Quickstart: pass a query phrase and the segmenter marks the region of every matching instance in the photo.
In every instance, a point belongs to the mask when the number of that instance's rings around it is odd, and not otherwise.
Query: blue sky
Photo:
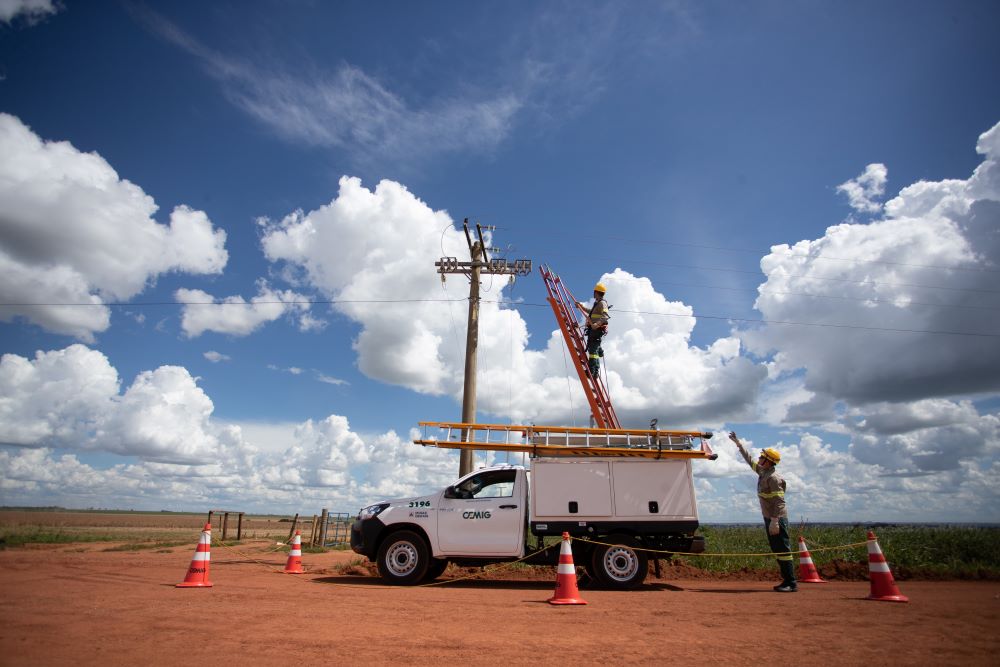
[[[409,445],[417,421],[460,418],[467,282],[454,275],[443,286],[432,265],[442,255],[466,255],[461,219],[497,226],[491,241],[505,257],[549,264],[580,298],[602,279],[614,308],[605,361],[612,397],[623,422],[738,431],[754,445],[782,450],[793,520],[999,521],[1000,443],[1000,102],[996,3],[643,2],[639,3],[89,3],[16,0],[0,4],[0,494],[2,504],[205,510],[208,506],[271,512],[349,511],[378,498],[423,493],[448,482],[458,469],[456,454]],[[584,425],[587,418],[537,272],[514,282],[483,280],[478,421]],[[720,460],[695,464],[701,513],[705,521],[755,521],[753,477],[720,435]]]

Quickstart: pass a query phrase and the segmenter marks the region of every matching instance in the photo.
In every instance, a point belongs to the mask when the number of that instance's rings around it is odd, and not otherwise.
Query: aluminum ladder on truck
[[[715,460],[717,456],[706,441],[712,437],[710,432],[637,429],[588,428],[553,426],[483,424],[452,422],[418,422],[424,430],[423,437],[412,440],[414,444],[453,449],[465,449],[528,453],[533,456],[620,457],[663,459],[704,459]]]
[[[558,276],[551,272],[549,266],[541,265],[539,269],[548,293],[547,299],[556,317],[591,409],[595,425],[602,429],[622,429],[612,405],[609,394],[599,374],[595,377],[590,371],[587,361],[586,342],[581,325],[577,318],[577,302]]]

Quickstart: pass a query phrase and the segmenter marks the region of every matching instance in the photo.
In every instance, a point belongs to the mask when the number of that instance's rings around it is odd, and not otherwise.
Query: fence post
[[[242,523],[244,512],[239,512],[238,514],[237,537],[237,541],[241,541],[242,533]]]
[[[221,540],[224,541],[226,540],[228,525],[228,521],[229,513],[227,510],[223,515],[223,520],[221,532]]]
[[[310,536],[310,545],[315,547],[316,546],[318,519],[317,515],[313,515],[312,520]]]
[[[325,507],[321,510],[320,523],[320,542],[319,546],[324,547],[326,546],[327,531],[328,517],[328,511]]]
[[[286,542],[291,542],[293,536],[296,529],[297,524],[299,515],[300,514],[296,513],[293,519],[292,525]]]

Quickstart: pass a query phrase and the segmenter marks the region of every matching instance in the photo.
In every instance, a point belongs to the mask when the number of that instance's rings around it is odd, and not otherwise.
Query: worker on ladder
[[[594,303],[588,310],[581,302],[577,302],[577,306],[587,319],[585,324],[586,340],[586,348],[589,370],[594,378],[598,377],[600,366],[600,359],[603,355],[603,349],[601,345],[602,338],[606,335],[610,316],[609,307],[605,299],[606,287],[601,283],[597,283],[594,288]]]

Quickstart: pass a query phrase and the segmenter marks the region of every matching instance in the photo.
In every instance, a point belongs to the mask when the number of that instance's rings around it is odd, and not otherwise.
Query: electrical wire
[[[610,235],[605,236],[599,235],[577,234],[574,238],[597,240],[607,240],[641,244],[645,246],[652,245],[671,246],[751,254],[761,257],[771,254],[771,250],[719,246],[672,241],[666,241],[648,238],[634,238]],[[871,264],[954,271],[993,273],[1000,273],[1000,269],[993,269],[977,267],[962,267],[935,265],[891,261],[887,260],[861,260],[831,256],[822,254],[813,254],[789,252],[783,256],[861,264]],[[546,236],[563,239],[563,235],[541,232],[533,228],[530,233],[533,237]],[[502,228],[508,230],[513,228]]]
[[[1000,306],[982,306],[959,304],[929,303],[925,302],[909,301],[901,305],[892,300],[867,297],[856,297],[770,290],[762,290],[758,288],[748,288],[674,282],[657,280],[656,286],[666,285],[702,289],[712,289],[739,292],[749,292],[780,296],[795,296],[811,298],[851,301],[880,304],[890,304],[897,308],[907,308],[914,306],[976,310],[1000,310]],[[608,282],[620,282],[624,281],[637,282],[644,280],[643,278],[628,278],[617,277]]]
[[[642,264],[690,270],[726,272],[753,275],[762,275],[760,270],[752,270],[668,263],[628,258],[599,256],[561,253],[554,253],[551,255],[573,259],[585,259],[589,262],[601,260],[616,263]],[[798,274],[787,274],[785,278],[795,278],[870,286],[905,287],[928,289],[933,289],[957,292],[988,293],[997,294],[1000,290],[979,288],[965,288],[895,282],[886,282],[867,280],[853,280],[845,278],[831,278]]]
[[[756,324],[803,326],[823,328],[851,329],[890,332],[964,336],[994,338],[1000,338],[1000,333],[959,332],[883,327],[874,327],[859,325],[837,324],[742,318],[731,316],[694,314],[681,314],[619,309],[615,312],[641,315],[718,320]],[[527,306],[549,308],[549,304],[522,302],[514,306],[519,308]]]
[[[692,318],[698,320],[717,320],[755,324],[780,325],[906,333],[994,338],[1000,337],[1000,333],[969,332],[868,326],[860,325],[743,318],[730,315],[682,314],[620,309],[615,312],[653,316]],[[264,301],[236,303],[202,302],[194,303],[160,302],[110,303],[105,304],[79,303],[0,303],[0,307],[106,306],[113,307],[198,305],[211,306],[250,306],[268,304],[309,305],[351,303],[374,304],[430,303],[465,302],[469,299],[400,299],[378,300],[328,300]],[[548,308],[550,304],[521,302],[508,304],[513,308],[534,307]],[[480,299],[481,303],[509,303],[505,301]]]

